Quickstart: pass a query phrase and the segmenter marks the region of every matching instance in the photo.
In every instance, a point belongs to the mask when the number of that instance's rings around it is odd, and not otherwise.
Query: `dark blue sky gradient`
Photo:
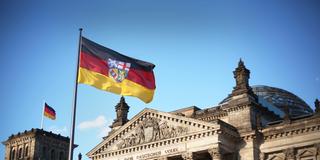
[[[84,36],[126,55],[151,62],[156,65],[155,71],[157,88],[153,102],[147,105],[135,98],[127,97],[127,102],[131,106],[129,116],[131,117],[146,107],[157,109],[163,111],[170,111],[194,105],[204,108],[216,105],[231,92],[235,83],[232,72],[236,66],[240,57],[244,60],[247,67],[251,72],[250,84],[255,85],[260,84],[282,88],[291,92],[305,100],[313,108],[314,98],[320,98],[320,1],[309,0],[233,1],[188,1],[166,0],[158,1],[142,0],[132,1],[128,0],[86,1],[32,1],[1,0],[0,5],[0,49],[0,63],[1,81],[0,85],[1,107],[1,129],[0,140],[3,141],[13,133],[39,127],[41,118],[41,109],[43,100],[47,101],[57,112],[57,120],[51,121],[46,119],[44,129],[55,131],[59,130],[61,134],[68,136],[71,122],[70,115],[74,82],[77,47],[78,43],[78,27],[84,27]],[[95,119],[99,115],[105,116],[109,125],[115,117],[114,108],[120,97],[113,94],[97,90],[90,86],[80,85],[77,118],[77,125],[82,122]],[[86,153],[101,141],[100,129],[94,128],[90,130],[76,130],[76,142],[79,146],[76,152]],[[4,155],[4,146],[0,146],[0,160]]]

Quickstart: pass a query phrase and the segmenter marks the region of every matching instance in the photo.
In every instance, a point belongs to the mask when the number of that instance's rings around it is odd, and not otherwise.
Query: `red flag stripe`
[[[80,59],[80,67],[102,74],[106,76],[108,76],[109,69],[106,61],[94,56],[90,54],[87,54],[83,52],[81,52]],[[140,70],[134,68],[130,68],[128,75],[126,78],[127,79],[143,86],[144,86],[149,89],[155,89],[155,80],[154,75],[152,71],[148,71]]]
[[[55,116],[56,113],[48,108],[45,108],[45,112],[51,115]]]

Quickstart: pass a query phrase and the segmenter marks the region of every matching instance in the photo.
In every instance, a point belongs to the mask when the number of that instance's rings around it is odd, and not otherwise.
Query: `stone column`
[[[208,149],[208,153],[211,155],[212,159],[213,160],[222,160],[222,155],[219,148],[210,148],[212,149]]]
[[[315,156],[317,160],[319,159],[320,160],[320,142],[319,144],[315,144],[316,151]]]
[[[295,152],[294,148],[289,148],[285,150],[284,151],[284,152],[286,160],[295,160]]]
[[[184,160],[193,160],[193,156],[192,152],[187,152],[181,155]]]
[[[262,152],[260,152],[260,156],[259,154],[260,160],[265,160],[266,154]]]

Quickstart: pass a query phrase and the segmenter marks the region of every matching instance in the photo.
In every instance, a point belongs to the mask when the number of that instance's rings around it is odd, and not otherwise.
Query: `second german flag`
[[[56,118],[56,114],[55,110],[46,103],[43,105],[45,105],[44,108],[44,115],[49,118],[53,120],[57,119]]]

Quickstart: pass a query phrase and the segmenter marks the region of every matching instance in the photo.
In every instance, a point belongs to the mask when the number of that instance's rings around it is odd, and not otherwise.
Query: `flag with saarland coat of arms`
[[[79,68],[78,83],[81,83],[93,86],[99,89],[126,96],[133,96],[138,98],[147,103],[151,102],[153,98],[155,87],[155,80],[153,72],[154,64],[129,57],[121,54],[111,49],[107,48],[92,41],[82,36],[82,41],[81,48]]]

